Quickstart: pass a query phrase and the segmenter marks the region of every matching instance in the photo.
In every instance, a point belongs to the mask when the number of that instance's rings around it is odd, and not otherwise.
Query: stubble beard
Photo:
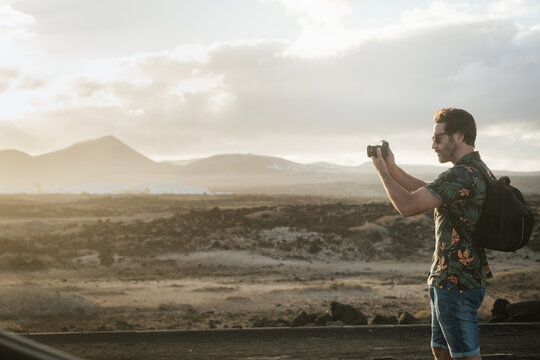
[[[445,148],[443,148],[437,151],[436,152],[440,163],[445,163],[451,161],[457,149],[457,147],[455,143],[452,138],[450,138],[451,139],[450,141]]]

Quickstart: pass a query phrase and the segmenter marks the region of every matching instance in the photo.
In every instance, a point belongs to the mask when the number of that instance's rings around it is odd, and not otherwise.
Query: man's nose
[[[436,149],[438,146],[438,145],[434,140],[432,143],[432,149]]]

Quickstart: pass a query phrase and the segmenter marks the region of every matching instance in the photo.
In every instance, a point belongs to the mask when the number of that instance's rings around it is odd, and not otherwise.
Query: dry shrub
[[[380,217],[376,221],[376,223],[381,225],[385,227],[391,226],[398,222],[404,221],[404,218],[399,215],[388,215]]]
[[[422,323],[430,323],[431,321],[431,310],[429,309],[425,309],[418,311],[414,316],[420,320],[421,320]]]
[[[208,286],[210,287],[205,287],[192,290],[192,292],[229,292],[237,290],[237,288],[224,286],[214,286],[216,287]]]
[[[54,260],[49,255],[45,255],[21,254],[5,253],[0,256],[0,269],[10,271],[38,271],[43,270],[51,266]]]
[[[100,309],[98,305],[85,299],[84,297],[72,294],[61,294],[58,292],[38,290],[28,291],[17,290],[1,294],[0,299],[0,318],[5,319],[38,318],[76,316],[89,316],[97,314]]]
[[[503,272],[495,273],[494,278],[490,280],[488,285],[491,290],[520,290],[524,289],[533,290],[540,290],[540,269],[520,269],[518,270],[512,270]]]
[[[365,237],[370,240],[377,241],[381,241],[389,237],[389,231],[384,227],[380,225],[373,223],[367,223],[363,225],[351,228],[348,230],[357,232],[361,234]]]
[[[327,242],[325,235],[320,233],[307,231],[303,229],[294,229],[289,227],[281,226],[266,230],[261,230],[257,236],[259,248],[270,249],[271,252],[285,254],[291,258],[300,258],[304,259],[317,257],[324,258],[327,256],[322,252]]]

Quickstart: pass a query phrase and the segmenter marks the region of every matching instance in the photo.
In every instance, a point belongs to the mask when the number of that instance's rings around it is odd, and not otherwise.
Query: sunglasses
[[[441,140],[441,137],[444,135],[451,135],[454,133],[452,132],[440,132],[442,133],[435,134],[433,135],[432,140],[435,144],[440,144]]]

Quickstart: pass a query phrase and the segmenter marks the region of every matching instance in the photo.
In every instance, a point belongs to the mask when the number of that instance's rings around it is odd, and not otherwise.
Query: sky
[[[441,108],[455,107],[466,109],[476,118],[478,130],[476,149],[493,170],[540,171],[540,0],[481,0],[477,1],[403,0],[194,0],[0,0],[0,149],[16,149],[34,155],[55,151],[80,141],[112,135],[155,161],[200,158],[217,154],[242,153],[276,156],[303,163],[322,161],[355,166],[367,161],[365,147],[387,139],[399,164],[438,164],[431,146],[434,112]]]

